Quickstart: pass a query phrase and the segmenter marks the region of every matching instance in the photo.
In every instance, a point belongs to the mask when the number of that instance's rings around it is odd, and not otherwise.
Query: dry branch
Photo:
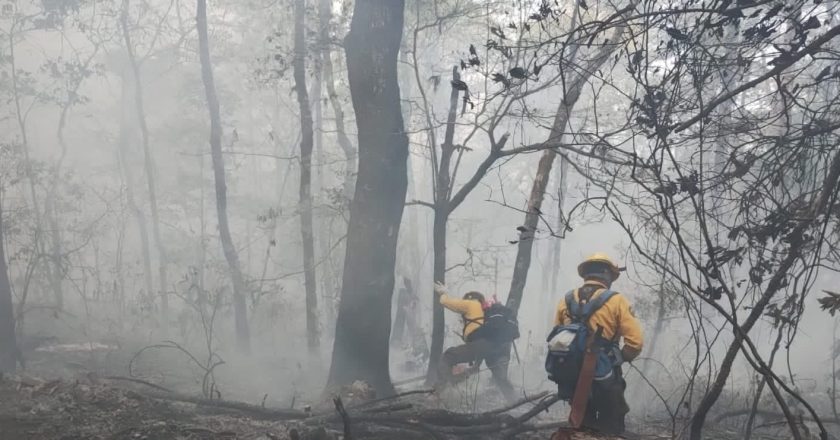
[[[147,392],[142,394],[150,398],[164,400],[168,400],[187,403],[191,403],[196,405],[238,411],[254,418],[266,420],[300,420],[309,417],[305,412],[292,409],[286,409],[268,408],[256,405],[235,401],[216,399],[211,399],[183,394],[177,393],[165,393]]]

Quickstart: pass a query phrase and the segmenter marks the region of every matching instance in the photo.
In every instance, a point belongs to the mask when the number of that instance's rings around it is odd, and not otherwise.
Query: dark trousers
[[[620,367],[615,367],[612,378],[602,381],[593,381],[592,394],[588,402],[583,424],[587,427],[608,434],[622,434],[625,429],[625,415],[629,412],[629,408],[624,397],[624,392],[627,387]]]
[[[452,368],[457,364],[469,362],[479,366],[483,360],[491,371],[493,380],[502,392],[507,400],[511,400],[517,398],[513,386],[507,376],[510,359],[510,344],[502,344],[494,343],[486,339],[478,339],[461,345],[449,348],[443,354],[438,369],[438,380],[440,384],[445,385],[453,381]]]

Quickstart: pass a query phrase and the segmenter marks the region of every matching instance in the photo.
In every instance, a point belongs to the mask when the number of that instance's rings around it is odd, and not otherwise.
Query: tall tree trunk
[[[454,133],[458,102],[459,90],[452,85],[450,96],[450,103],[443,143],[441,147],[441,153],[436,175],[434,206],[433,235],[433,276],[435,282],[445,283],[446,261],[447,222],[452,208],[450,203],[451,187],[451,172],[450,167],[452,156],[454,152]],[[427,371],[427,384],[435,383],[438,364],[442,353],[445,329],[444,310],[433,293],[433,321],[430,356]],[[452,83],[460,82],[460,75],[456,66],[452,68]],[[435,130],[431,125],[428,130]]]
[[[536,174],[529,197],[524,225],[520,233],[517,254],[510,289],[507,301],[507,306],[514,310],[519,310],[530,266],[533,243],[540,217],[541,208],[554,159],[557,155],[553,149],[548,149],[543,151],[539,161]],[[560,115],[559,111],[554,123],[556,124]],[[562,133],[562,128],[557,132]]]
[[[330,310],[330,305],[337,294],[334,264],[336,257],[334,250],[335,242],[334,223],[332,217],[325,215],[318,217],[315,212],[319,197],[313,197],[313,217],[317,218],[320,254],[320,261],[324,261],[320,266],[321,275],[320,290],[320,303],[317,309],[319,321],[318,332],[319,342],[322,334],[329,334],[334,320],[334,314],[325,311]],[[314,83],[310,99],[313,104],[314,122],[314,148],[316,160],[315,168],[316,172],[315,193],[322,199],[326,189],[332,186],[332,179],[327,178],[324,174],[324,168],[328,161],[324,143],[323,86],[323,59],[329,56],[328,46],[319,42],[316,59]],[[342,234],[345,226],[342,222],[340,229]],[[319,27],[324,25],[319,19]]]
[[[556,174],[557,184],[557,214],[556,233],[563,234],[567,226],[565,222],[564,213],[564,207],[566,195],[568,188],[568,175],[569,165],[567,160],[563,157],[560,158],[560,165]],[[558,289],[558,278],[563,239],[559,237],[555,237],[550,248],[551,256],[551,265],[549,269],[549,279],[546,287],[549,292],[556,294]]]
[[[312,172],[313,132],[313,121],[309,98],[306,86],[306,46],[304,25],[306,6],[306,0],[296,0],[294,8],[295,21],[294,28],[294,60],[293,71],[296,91],[300,112],[301,133],[302,133],[300,146],[301,162],[299,196],[299,203],[303,252],[306,312],[307,342],[311,354],[317,354],[319,347],[319,326],[317,308],[317,291],[315,267],[313,223],[313,204],[311,188]]]
[[[432,235],[433,247],[433,278],[436,283],[445,283],[447,235],[446,231],[448,219],[448,215],[441,211],[449,207],[439,208],[435,207]],[[427,367],[426,385],[433,385],[437,378],[436,374],[442,353],[445,336],[445,318],[443,308],[435,297],[432,302],[432,330],[429,361]]]
[[[541,209],[551,170],[557,154],[554,149],[548,149],[543,151],[537,167],[537,171],[528,200],[524,226],[520,233],[516,259],[507,302],[507,306],[517,312],[520,307],[530,265],[532,254],[533,243],[539,222]],[[598,70],[618,46],[612,43],[602,47],[573,80],[568,83],[564,96],[558,107],[549,135],[547,142],[560,142],[564,131],[570,119],[572,110],[580,96],[584,86],[593,73]],[[627,26],[621,26],[615,30],[610,41],[619,41]]]
[[[137,61],[128,26],[128,18],[129,0],[124,0],[121,18],[122,32],[133,77],[134,91],[134,103],[136,107],[137,122],[140,130],[144,161],[144,165],[152,222],[152,233],[158,253],[158,276],[161,313],[164,330],[168,325],[168,306],[167,254],[161,238],[157,194],[156,167],[149,143],[149,134],[146,121],[139,65]]]
[[[419,214],[420,209],[410,209],[405,213],[406,217],[403,223],[401,236],[402,250],[402,263],[398,265],[407,281],[410,310],[415,310],[419,306],[417,293],[423,268],[422,259],[424,246],[421,242]],[[415,312],[406,318],[406,329],[409,333],[412,352],[423,357],[417,360],[422,364],[426,364],[429,351],[429,346],[421,323],[426,316]],[[401,93],[408,98],[412,93],[412,77],[409,65],[408,47],[406,39],[403,39],[399,56],[402,68],[398,70]],[[415,171],[417,166],[411,154],[409,154],[406,165],[408,178],[407,199],[414,200],[418,197]],[[403,121],[411,120],[411,105],[410,98],[402,100]]]
[[[544,268],[543,287],[544,292],[541,298],[541,303],[540,310],[547,311],[553,310],[555,305],[553,302],[558,294],[562,293],[558,282],[560,270],[561,253],[563,241],[563,237],[552,237],[551,243],[548,247],[548,256],[549,266]],[[557,219],[555,232],[562,235],[564,233],[566,226],[564,215],[564,206],[568,185],[569,164],[565,157],[559,157],[560,164],[555,173],[555,177],[557,186],[556,192],[557,202]],[[553,324],[547,313],[545,319],[541,322],[545,322],[545,332],[546,334]]]
[[[129,209],[137,222],[138,234],[140,239],[143,268],[145,293],[153,302],[153,284],[151,264],[151,248],[145,215],[137,203],[133,168],[128,159],[130,148],[130,119],[132,112],[130,104],[131,94],[128,81],[124,73],[121,78],[122,82],[121,89],[121,113],[119,142],[117,155],[120,167],[125,180],[126,198]]]
[[[228,264],[233,288],[233,300],[236,335],[241,350],[250,351],[250,335],[245,298],[246,292],[246,286],[241,269],[238,253],[233,243],[230,231],[227,213],[227,192],[224,162],[221,143],[222,133],[222,125],[219,104],[215,87],[210,56],[209,44],[207,28],[206,0],[197,0],[197,10],[196,19],[199,41],[199,50],[202,78],[204,85],[210,119],[210,143],[215,185],[217,214],[220,239],[224,255]]]
[[[342,181],[342,206],[348,209],[353,196],[355,184],[355,177],[357,170],[357,152],[346,132],[344,111],[336,90],[336,81],[332,59],[332,40],[330,34],[330,25],[332,14],[332,0],[319,0],[319,19],[321,27],[321,41],[323,45],[322,60],[323,79],[326,87],[327,94],[334,116],[337,141],[345,157]],[[338,280],[341,276],[341,272],[337,267],[331,275],[336,281],[330,284],[331,288],[329,292],[324,292],[329,301],[323,305],[327,322],[334,326],[339,292]],[[330,252],[339,253],[335,249]],[[334,331],[333,327],[329,331]]]
[[[408,153],[408,141],[403,125],[397,73],[397,57],[402,36],[404,0],[357,0],[355,4],[351,26],[345,42],[350,88],[358,128],[359,160],[358,180],[351,208],[342,289],[329,382],[330,386],[339,386],[360,379],[371,383],[380,395],[388,395],[394,392],[389,373],[389,339],[391,327],[391,310],[397,242],[407,189],[406,161]]]
[[[7,373],[16,371],[16,364],[18,357],[18,351],[15,330],[15,324],[11,285],[8,274],[5,251],[5,231],[2,221],[2,194],[0,194],[0,373]]]
[[[405,345],[406,323],[406,318],[409,313],[411,313],[410,306],[410,294],[407,287],[400,287],[398,291],[397,301],[392,330],[391,339],[392,345],[399,347]]]
[[[355,183],[355,176],[357,169],[357,153],[350,139],[346,133],[344,112],[336,90],[336,79],[334,73],[331,55],[331,49],[327,49],[323,58],[323,73],[329,99],[335,118],[335,126],[338,143],[345,156],[345,167],[343,179],[343,193],[345,201],[349,202],[353,198]],[[328,22],[331,15],[330,4],[330,0],[320,0],[320,11],[322,19],[326,14]]]

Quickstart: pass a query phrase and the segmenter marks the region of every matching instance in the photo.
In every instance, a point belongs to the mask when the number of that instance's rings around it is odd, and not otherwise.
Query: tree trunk
[[[435,383],[437,379],[437,368],[442,354],[445,337],[445,319],[444,310],[437,299],[433,297],[432,333],[429,360],[427,368],[426,384],[431,385]],[[448,217],[445,213],[441,212],[443,208],[436,208],[433,221],[433,278],[435,282],[445,283],[446,263],[446,244],[447,238],[446,229]]]
[[[300,111],[301,135],[300,151],[301,159],[299,198],[305,290],[307,341],[308,347],[311,354],[317,354],[319,347],[319,326],[317,308],[317,291],[315,267],[313,223],[313,204],[311,188],[312,171],[313,135],[313,121],[309,98],[306,86],[306,71],[305,67],[306,53],[306,48],[304,24],[306,5],[306,0],[296,0],[294,8],[295,17],[294,34],[294,63],[293,70],[296,93]]]
[[[531,260],[533,243],[539,222],[542,205],[550,174],[557,152],[552,149],[547,149],[542,153],[529,197],[525,219],[524,226],[520,233],[516,258],[507,305],[515,311],[519,309],[524,291]],[[582,89],[592,74],[596,72],[618,46],[613,43],[602,47],[574,79],[569,82],[563,98],[558,107],[547,142],[559,142],[571,116],[571,112],[580,96]],[[612,41],[618,41],[624,31],[625,27],[621,26],[614,31]]]
[[[2,221],[2,203],[0,200],[0,373],[8,373],[16,371],[16,364],[18,357],[18,351],[15,332],[15,324],[11,285],[8,274],[5,252],[5,239],[4,235],[5,231]]]
[[[410,313],[410,299],[407,287],[402,287],[399,290],[391,338],[392,345],[399,347],[405,344],[406,324],[406,318],[408,313]]]
[[[458,103],[459,90],[453,86],[451,88],[449,108],[443,144],[441,146],[440,160],[436,172],[433,231],[433,276],[435,282],[445,283],[446,267],[446,260],[447,222],[452,209],[450,201],[452,181],[450,166],[454,148],[454,134]],[[427,384],[433,384],[436,380],[437,367],[441,356],[445,337],[445,320],[443,308],[432,292],[433,304],[433,318],[431,351],[427,372]],[[457,66],[452,68],[452,84],[460,81],[460,75]],[[429,130],[435,130],[430,125]]]
[[[507,301],[507,306],[516,311],[519,309],[526,282],[531,260],[533,242],[539,221],[542,204],[553,163],[557,153],[551,149],[544,150],[539,161],[537,171],[529,197],[527,211],[524,224],[519,236],[518,249],[512,279],[511,286]],[[565,126],[565,119],[561,127]]]
[[[331,187],[332,179],[324,175],[324,168],[328,162],[324,142],[324,102],[323,98],[324,76],[324,60],[330,56],[329,44],[330,8],[330,1],[318,0],[317,41],[314,62],[314,81],[310,98],[313,108],[314,132],[314,148],[316,160],[316,175],[315,194],[323,196],[327,188]],[[336,283],[333,263],[335,254],[333,250],[333,219],[325,215],[318,218],[319,244],[322,264],[320,264],[321,273],[320,290],[319,336],[323,334],[329,334],[335,317],[328,312],[330,303],[335,295],[335,289]]]
[[[246,287],[240,265],[238,254],[231,237],[227,213],[227,192],[224,163],[221,144],[222,128],[220,109],[215,87],[210,56],[207,27],[206,8],[206,0],[197,0],[197,13],[196,18],[199,41],[199,51],[202,75],[210,118],[210,144],[214,175],[218,223],[221,245],[229,267],[233,290],[234,315],[236,334],[240,349],[250,351],[250,333],[247,318],[247,312],[245,300]]]
[[[357,122],[359,145],[359,166],[358,179],[351,208],[342,289],[329,382],[330,386],[340,386],[359,379],[369,382],[381,396],[394,393],[389,372],[389,339],[391,327],[391,310],[397,242],[407,189],[406,161],[408,153],[408,141],[403,125],[397,73],[397,58],[403,27],[404,0],[357,0],[354,6],[354,13],[345,44],[351,95]]]
[[[568,185],[568,174],[569,166],[568,161],[561,156],[559,169],[556,174],[557,182],[557,214],[556,233],[563,234],[567,226],[565,222],[564,213],[564,206]],[[549,269],[549,279],[547,289],[552,295],[557,293],[559,287],[558,282],[559,269],[563,240],[561,237],[554,237],[550,250],[551,254],[551,265]],[[550,308],[553,308],[553,304],[549,304]]]
[[[132,112],[129,102],[131,94],[129,90],[129,83],[123,73],[121,91],[121,114],[118,159],[125,181],[126,197],[128,206],[136,221],[140,240],[144,275],[144,283],[145,293],[153,301],[153,284],[151,264],[151,253],[149,237],[145,216],[142,210],[138,205],[135,196],[136,192],[133,172],[133,168],[129,162],[128,157],[130,146],[130,125],[129,120]]]
[[[139,65],[136,58],[128,27],[128,12],[129,0],[124,0],[121,21],[123,36],[131,69],[133,74],[134,94],[134,103],[136,107],[136,115],[141,137],[141,143],[143,151],[146,180],[152,220],[152,233],[158,253],[158,264],[159,288],[162,322],[164,329],[168,326],[168,301],[167,290],[168,286],[167,273],[167,254],[161,238],[159,214],[157,196],[156,168],[149,144],[149,134],[146,121]]]
[[[353,195],[357,165],[357,154],[349,138],[346,133],[343,110],[336,91],[333,65],[332,60],[332,42],[330,34],[330,26],[332,14],[332,0],[319,0],[320,41],[322,46],[321,68],[328,98],[334,115],[335,130],[338,144],[345,157],[345,161],[342,182],[342,194],[340,205],[342,209],[348,207]],[[333,332],[336,318],[337,304],[339,293],[338,279],[341,275],[340,270],[328,263],[330,274],[328,288],[321,296],[325,299],[322,308],[325,312],[325,319],[329,326],[326,331]],[[339,249],[330,249],[331,253],[340,255]]]
[[[331,55],[332,51],[329,45],[324,51],[323,62],[323,73],[328,95],[335,119],[335,126],[338,144],[345,156],[345,167],[342,192],[347,203],[352,199],[355,185],[355,174],[357,170],[357,153],[346,133],[344,117],[344,113],[336,90],[335,81],[336,83]],[[331,9],[330,0],[320,0],[319,11],[323,29],[327,32],[331,15]],[[324,44],[328,44],[325,40]]]

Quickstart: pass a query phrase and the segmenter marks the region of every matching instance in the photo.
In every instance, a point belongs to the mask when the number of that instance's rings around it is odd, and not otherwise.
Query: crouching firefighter
[[[609,434],[621,434],[625,428],[625,415],[630,411],[623,394],[627,385],[623,379],[621,363],[631,361],[640,354],[643,343],[641,326],[633,314],[627,298],[609,288],[618,277],[621,270],[607,255],[599,253],[589,257],[578,266],[578,273],[585,280],[582,286],[569,292],[559,303],[556,310],[554,328],[547,339],[549,346],[545,367],[551,380],[557,383],[560,397],[571,402],[570,421],[574,427],[582,426]],[[623,346],[618,345],[623,338]]]
[[[442,306],[461,315],[463,322],[463,328],[461,334],[464,344],[447,349],[442,355],[438,368],[437,388],[441,389],[454,381],[453,367],[459,364],[468,363],[478,370],[483,360],[491,371],[493,380],[508,401],[516,398],[516,394],[512,385],[507,376],[511,345],[513,341],[519,337],[518,325],[514,314],[511,309],[498,302],[487,302],[480,292],[469,292],[463,295],[462,299],[453,298],[449,296],[444,285],[435,283],[435,292]]]

